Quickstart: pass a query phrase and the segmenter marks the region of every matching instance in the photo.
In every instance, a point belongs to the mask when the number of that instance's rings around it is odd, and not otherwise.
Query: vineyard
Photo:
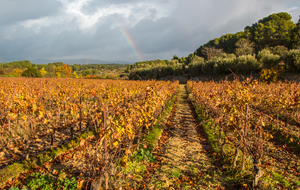
[[[235,172],[242,170],[245,176],[253,180],[253,186],[257,186],[259,181],[278,181],[271,186],[275,186],[280,189],[292,189],[300,186],[299,179],[300,163],[299,165],[300,142],[300,85],[297,83],[283,83],[265,84],[248,79],[242,82],[236,80],[231,82],[225,81],[217,83],[213,82],[198,82],[188,81],[187,86],[203,125],[206,129],[209,136],[216,154],[222,160],[224,165],[230,165],[226,168]]]
[[[139,138],[149,130],[163,110],[166,102],[170,100],[176,92],[178,82],[136,81],[95,80],[67,79],[32,79],[18,78],[14,79],[6,78],[0,78],[0,147],[1,151],[0,160],[1,162],[0,169],[8,167],[14,162],[31,159],[46,151],[70,142],[75,138],[87,131],[94,131],[94,137],[93,145],[90,150],[86,150],[86,167],[90,175],[100,179],[107,185],[116,160],[124,155],[134,151],[139,148]],[[79,144],[83,144],[87,141],[83,140]]]
[[[255,187],[261,189],[296,189],[300,187],[300,161],[300,84],[279,82],[268,84],[249,79],[242,81],[200,82],[190,81],[184,86],[176,82],[154,81],[129,81],[113,80],[67,79],[0,78],[0,189],[18,188],[43,189],[100,189],[122,188],[127,189],[165,189],[171,187],[175,189],[249,189]],[[173,110],[168,118],[161,117],[167,109]],[[57,186],[49,185],[50,181]],[[168,106],[174,105],[173,109]]]

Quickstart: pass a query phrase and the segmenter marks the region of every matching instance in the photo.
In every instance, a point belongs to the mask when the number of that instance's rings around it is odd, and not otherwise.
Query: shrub
[[[203,63],[201,67],[201,72],[206,75],[210,75],[213,74],[214,67],[216,66],[216,62],[215,58],[214,58],[210,59],[210,60]]]
[[[4,69],[2,67],[0,70],[0,75],[4,75],[5,73]]]
[[[278,66],[280,65],[276,66],[270,69],[265,68],[264,70],[263,68],[260,74],[260,77],[263,82],[268,82],[268,83],[277,81],[283,79],[284,70],[284,66]]]
[[[299,73],[300,69],[300,49],[293,49],[287,52],[286,53],[283,57],[283,58],[285,65],[285,69],[288,71],[298,71]]]
[[[285,55],[285,54],[288,50],[288,48],[284,46],[282,46],[278,45],[280,46],[276,46],[272,48],[271,47],[271,52],[276,55],[279,55],[281,57]]]
[[[201,68],[203,63],[201,62],[196,62],[198,63],[193,63],[188,65],[188,69],[187,69],[189,76],[196,76],[201,75]]]
[[[22,76],[27,77],[42,77],[41,73],[35,68],[33,67],[28,67],[27,70],[23,71]]]
[[[226,55],[221,58],[223,59],[220,59],[220,67],[221,67],[220,69],[223,74],[229,74],[232,72],[230,71],[235,71],[236,69],[236,55],[234,54],[226,54]]]
[[[262,67],[265,68],[270,68],[276,66],[280,61],[280,56],[278,55],[273,54],[269,49],[263,49],[263,50],[259,52],[257,56],[257,60],[262,63]]]
[[[262,64],[257,61],[253,55],[244,55],[237,57],[236,61],[236,65],[235,70],[238,74],[249,74],[253,72],[259,72],[259,69],[260,71]]]
[[[195,57],[189,65],[188,64],[188,68],[187,70],[189,75],[192,76],[197,76],[201,74],[201,68],[204,63],[204,58],[196,56],[195,55],[196,59]]]
[[[234,71],[236,68],[236,56],[233,54],[223,54],[222,57],[215,57],[207,61],[201,65],[201,70],[203,74],[215,74],[213,75],[228,74],[232,72],[230,70]]]

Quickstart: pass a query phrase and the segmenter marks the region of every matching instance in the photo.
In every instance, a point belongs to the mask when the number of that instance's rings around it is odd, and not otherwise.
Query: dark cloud
[[[268,0],[264,1],[252,0],[230,0],[226,1],[216,0],[188,0],[184,1],[168,0],[116,0],[112,1],[84,0],[60,0],[54,1],[26,0],[1,0],[0,5],[0,58],[7,60],[34,59],[45,58],[49,59],[70,58],[96,59],[112,61],[116,60],[133,61],[140,61],[136,53],[141,53],[145,60],[154,59],[171,59],[174,54],[181,57],[193,52],[201,45],[212,39],[228,33],[235,33],[243,30],[245,26],[250,25],[262,18],[276,12],[289,12],[293,17],[293,21],[296,22],[300,13],[300,3],[295,0]],[[136,50],[127,39],[133,39]]]
[[[13,24],[17,22],[24,21],[30,19],[36,19],[57,14],[61,9],[62,4],[58,1],[54,1],[26,0],[1,0],[0,3],[0,24],[2,25],[6,25]]]

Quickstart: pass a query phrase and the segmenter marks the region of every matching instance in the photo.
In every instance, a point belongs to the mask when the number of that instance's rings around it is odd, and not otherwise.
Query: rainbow
[[[124,26],[116,19],[112,16],[111,17],[114,22],[115,22],[118,27],[117,27],[119,31],[125,40],[126,42],[135,54],[139,61],[143,61],[143,57],[139,50],[138,50],[137,46],[134,41],[132,37]]]

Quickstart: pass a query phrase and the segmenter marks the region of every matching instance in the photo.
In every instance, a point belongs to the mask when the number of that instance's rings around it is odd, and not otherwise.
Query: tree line
[[[16,61],[7,63],[0,63],[0,76],[17,77],[42,77],[53,78],[53,77],[57,78],[66,77],[81,78],[85,78],[90,76],[90,78],[97,77],[101,77],[106,76],[105,73],[109,71],[116,71],[121,72],[126,69],[128,65],[124,64],[80,64],[68,65],[62,62],[57,62],[45,64],[36,64],[32,63],[28,60],[24,60],[20,61]]]
[[[289,72],[293,71],[300,72],[300,20],[295,24],[291,19],[293,18],[287,13],[276,13],[262,19],[250,26],[246,26],[243,31],[238,32],[234,34],[227,34],[211,40],[197,49],[186,57],[178,58],[175,54],[171,60],[161,60],[138,62],[133,65],[128,66],[128,70],[130,79],[138,79],[137,74],[141,79],[160,78],[170,75],[180,75],[184,74],[189,76],[210,75],[225,75],[234,72],[238,74],[246,74],[262,72],[267,76],[277,74],[284,70]],[[172,62],[172,64],[167,63]]]

